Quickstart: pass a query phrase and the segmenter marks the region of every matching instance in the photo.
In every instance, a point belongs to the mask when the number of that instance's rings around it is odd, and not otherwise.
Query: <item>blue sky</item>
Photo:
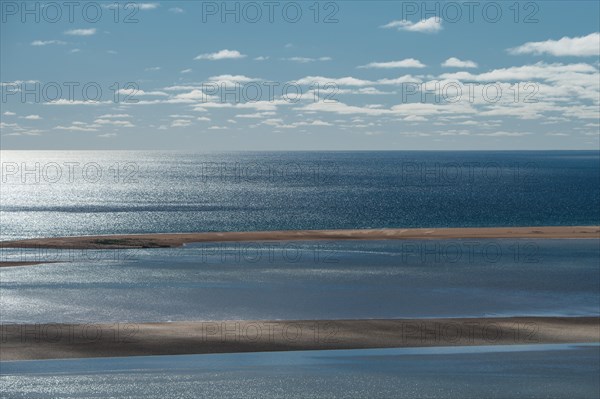
[[[71,16],[66,2],[29,2],[27,14],[23,3],[2,1],[0,76],[2,82],[1,149],[153,149],[230,150],[599,149],[600,49],[599,5],[598,1],[498,2],[404,2],[398,1],[276,2],[226,2],[176,1],[120,3],[116,10],[113,2],[76,2]]]

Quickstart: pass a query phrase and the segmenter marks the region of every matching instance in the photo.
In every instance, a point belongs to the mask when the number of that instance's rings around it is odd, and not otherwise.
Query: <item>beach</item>
[[[282,241],[335,240],[411,240],[422,239],[426,240],[461,239],[497,239],[501,238],[528,239],[600,239],[600,226],[543,226],[541,227],[497,227],[475,228],[430,228],[408,229],[309,230],[224,232],[148,234],[57,237],[7,241],[0,242],[0,248],[44,248],[67,249],[116,249],[139,248],[163,248],[178,247],[188,243],[219,242]]]
[[[166,355],[313,350],[469,346],[492,345],[519,345],[600,342],[600,317],[507,317],[503,318],[461,318],[336,320],[198,321],[162,323],[64,324],[6,324],[2,326],[2,345],[0,349],[0,361],[20,360]]]

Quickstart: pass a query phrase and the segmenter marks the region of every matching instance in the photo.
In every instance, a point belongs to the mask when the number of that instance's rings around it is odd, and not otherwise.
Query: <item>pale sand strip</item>
[[[449,346],[499,345],[557,343],[600,343],[600,317],[517,317],[510,318],[411,319],[362,320],[250,321],[185,322],[130,324],[72,324],[2,325],[2,344],[0,348],[0,361],[16,360],[159,355],[305,350]]]
[[[286,241],[309,240],[375,240],[398,239],[489,239],[502,238],[553,239],[576,238],[600,238],[600,226],[545,226],[543,227],[509,227],[487,228],[444,228],[337,230],[309,230],[241,232],[201,233],[139,234],[123,235],[60,237],[0,242],[0,248],[46,248],[69,249],[100,249],[177,247],[186,243],[199,242],[252,241]]]

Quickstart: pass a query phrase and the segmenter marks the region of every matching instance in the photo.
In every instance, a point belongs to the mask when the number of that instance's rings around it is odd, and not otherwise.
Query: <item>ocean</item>
[[[590,225],[600,225],[600,153],[596,151],[526,151],[504,152],[479,151],[449,152],[416,151],[342,152],[265,152],[209,153],[136,151],[0,151],[2,176],[0,192],[0,240],[36,237],[131,233],[365,228]]]
[[[1,151],[0,239],[98,234],[309,229],[500,226],[600,225],[600,154],[596,151],[506,152],[268,152],[254,153],[124,152],[33,152]],[[599,316],[600,244],[598,239],[449,239],[445,240],[190,243],[180,248],[101,250],[8,248],[0,250],[0,261],[54,262],[46,265],[0,268],[0,326],[10,328],[13,323],[93,323],[132,327],[141,322],[253,320],[331,320],[342,319],[537,316]],[[368,349],[50,360],[2,361],[0,389],[15,398],[144,396],[149,398],[180,397],[331,397],[343,392],[355,397],[598,397],[599,344],[516,344],[501,346]],[[518,326],[518,331],[532,332],[535,322]]]

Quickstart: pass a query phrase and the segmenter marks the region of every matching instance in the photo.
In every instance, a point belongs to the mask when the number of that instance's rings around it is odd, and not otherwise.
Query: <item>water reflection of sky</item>
[[[63,398],[100,397],[190,398],[205,397],[232,397],[291,398],[338,397],[342,393],[348,397],[449,398],[529,398],[533,397],[560,398],[566,397],[597,398],[600,388],[600,346],[596,344],[533,345],[344,350],[165,356],[10,362],[3,362],[1,384],[4,392],[11,392],[14,398],[39,398],[59,395]]]
[[[35,260],[36,256],[59,263],[41,266],[4,268],[0,270],[2,318],[3,322],[83,322],[253,319],[315,319],[545,315],[598,315],[600,298],[598,290],[600,249],[596,240],[442,240],[438,241],[362,241],[328,242],[194,244],[182,248],[103,251],[64,250],[54,251],[2,249],[2,260]]]

